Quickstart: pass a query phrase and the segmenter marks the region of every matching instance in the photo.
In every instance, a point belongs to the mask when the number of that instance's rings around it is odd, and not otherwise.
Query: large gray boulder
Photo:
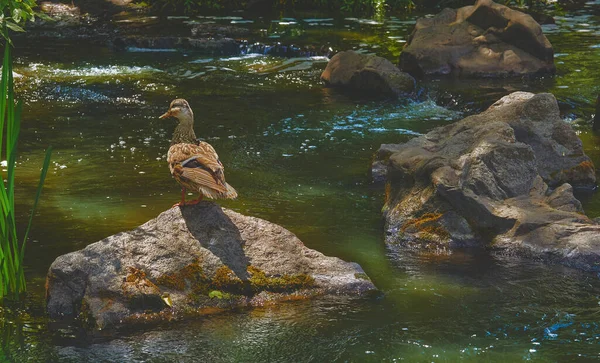
[[[502,77],[554,73],[553,52],[552,46],[543,33],[540,25],[530,16],[489,0],[479,0],[472,6],[466,6],[455,10],[447,8],[433,18],[422,18],[417,21],[415,28],[400,56],[400,69],[415,76],[452,74],[457,76],[480,77]]]
[[[388,245],[449,251],[454,248],[473,247],[498,248],[511,252],[533,254],[587,270],[600,270],[600,227],[584,215],[581,204],[573,195],[573,186],[592,189],[596,183],[594,166],[582,150],[582,144],[568,124],[560,119],[556,100],[553,95],[516,92],[499,100],[483,113],[468,117],[454,124],[435,129],[427,134],[398,145],[383,145],[374,165],[379,177],[386,179],[386,197],[384,209]]]
[[[132,231],[117,234],[90,245],[84,249],[58,257],[50,267],[47,277],[47,309],[50,316],[56,319],[80,317],[89,327],[103,329],[127,324],[176,319],[201,313],[208,308],[226,308],[257,305],[293,299],[301,299],[323,294],[361,295],[376,288],[358,264],[345,262],[335,257],[329,257],[308,248],[293,234],[282,227],[261,219],[242,215],[209,202],[203,202],[197,205],[170,209]]]
[[[406,73],[400,71],[396,66],[386,59],[373,55],[360,54],[351,50],[338,53],[331,58],[321,76],[321,79],[327,86],[336,87],[368,95],[375,95],[396,96],[409,95],[413,93],[415,89],[415,81],[413,77]]]

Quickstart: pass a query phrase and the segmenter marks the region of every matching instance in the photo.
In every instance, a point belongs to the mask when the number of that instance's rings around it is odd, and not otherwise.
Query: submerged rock
[[[506,251],[537,255],[586,270],[600,271],[600,227],[584,215],[581,204],[573,195],[573,186],[580,188],[595,188],[595,167],[582,150],[582,144],[568,124],[560,120],[557,102],[553,95],[515,92],[499,100],[483,113],[471,116],[451,125],[437,128],[427,134],[395,146],[383,145],[374,165],[380,169],[386,165],[386,197],[384,209],[387,235],[386,241],[390,247],[401,246],[447,251],[454,248],[471,247],[497,248]]]
[[[227,308],[257,305],[292,299],[301,299],[322,294],[361,295],[376,288],[358,264],[346,262],[334,257],[329,257],[308,248],[293,234],[282,227],[261,219],[242,215],[209,202],[204,202],[197,205],[170,209],[132,231],[117,234],[90,245],[84,249],[58,257],[50,267],[47,278],[47,309],[50,316],[57,319],[79,317],[92,327],[103,329],[136,322],[176,319],[187,314],[200,314],[203,308]]]
[[[457,9],[445,9],[433,18],[422,18],[417,21],[415,28],[400,56],[400,69],[415,76],[452,74],[459,76],[503,77],[550,73],[554,73],[553,52],[552,46],[543,33],[541,27],[531,16],[495,3],[491,0],[479,0],[472,6],[467,6]]]
[[[415,81],[413,77],[406,73],[402,72],[388,60],[384,58],[372,55],[365,55],[357,53],[353,51],[344,51],[338,53],[331,58],[321,76],[321,80],[328,86],[343,88],[368,95],[378,94],[395,96],[408,95],[412,94],[415,89]]]

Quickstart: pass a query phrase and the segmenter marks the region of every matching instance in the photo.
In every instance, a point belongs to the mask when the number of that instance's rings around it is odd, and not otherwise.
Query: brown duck
[[[175,117],[180,121],[175,129],[167,157],[171,174],[182,187],[181,202],[175,205],[196,204],[202,200],[203,196],[213,199],[232,199],[237,197],[237,193],[233,187],[226,183],[224,173],[224,168],[214,148],[206,142],[198,141],[193,129],[194,119],[193,113],[187,101],[183,99],[175,99],[171,103],[168,111],[159,118]],[[185,194],[188,189],[200,193],[199,199],[185,203]]]

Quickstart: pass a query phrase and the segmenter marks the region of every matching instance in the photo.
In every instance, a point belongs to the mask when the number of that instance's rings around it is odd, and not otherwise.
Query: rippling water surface
[[[26,260],[30,294],[24,305],[2,310],[5,350],[14,361],[216,361],[458,361],[574,361],[578,359],[600,359],[600,282],[596,276],[532,261],[460,252],[447,256],[427,256],[387,251],[383,243],[381,213],[382,191],[370,183],[368,172],[371,156],[381,143],[398,143],[484,109],[502,96],[517,90],[555,93],[565,119],[574,125],[596,165],[600,165],[599,137],[590,131],[600,63],[600,4],[590,3],[581,9],[556,16],[556,25],[543,26],[556,51],[557,77],[533,81],[516,80],[490,81],[429,80],[420,84],[419,100],[373,101],[323,88],[318,78],[328,60],[319,54],[293,59],[253,53],[227,57],[208,57],[170,50],[158,52],[135,48],[119,54],[102,47],[22,46],[16,49],[17,89],[25,104],[18,170],[18,210],[22,222],[30,205],[45,146],[52,145],[55,149],[39,212],[35,220]],[[179,197],[179,188],[169,175],[165,156],[176,121],[158,119],[174,97],[186,97],[196,114],[196,133],[216,147],[227,170],[227,179],[239,191],[240,199],[220,203],[226,207],[278,223],[296,233],[311,249],[360,263],[383,293],[378,299],[329,298],[225,313],[193,321],[107,338],[83,337],[75,326],[54,326],[44,318],[44,281],[47,268],[58,255],[74,251],[114,233],[136,227],[171,206]],[[156,22],[159,29],[179,29],[189,23],[214,22],[259,30],[249,41],[293,43],[316,48],[351,49],[381,55],[395,62],[418,15],[372,19],[306,16],[273,20],[236,14],[229,17],[122,18],[123,22]],[[594,197],[584,203],[589,216],[600,216],[600,198]]]

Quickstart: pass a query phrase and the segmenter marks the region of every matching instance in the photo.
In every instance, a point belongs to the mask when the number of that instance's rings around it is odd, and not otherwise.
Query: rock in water
[[[293,234],[282,227],[261,219],[242,215],[209,202],[204,202],[197,205],[171,209],[130,232],[119,233],[88,246],[84,249],[58,257],[50,267],[47,277],[47,311],[53,319],[80,317],[90,326],[102,329],[141,321],[170,319],[197,313],[206,307],[229,308],[239,306],[248,306],[326,294],[361,295],[376,288],[358,264],[345,262],[335,257],[329,257],[308,248]]]
[[[353,51],[344,51],[338,53],[331,58],[321,76],[321,80],[328,86],[343,88],[368,95],[379,95],[394,96],[411,95],[415,90],[415,81],[413,77],[406,73],[402,72],[388,60],[384,58],[372,55],[365,55],[357,53]]]
[[[425,75],[440,75],[451,74],[459,76],[502,77],[554,73],[553,48],[543,33],[540,25],[530,16],[489,0],[479,0],[472,6],[467,6],[457,9],[445,9],[433,18],[422,18],[417,21],[415,28],[400,56],[400,69],[417,77]]]
[[[553,95],[516,92],[502,98],[481,114],[470,116],[456,123],[435,129],[427,134],[395,146],[384,145],[375,162],[377,177],[381,178],[382,165],[387,166],[386,181],[386,197],[384,209],[388,246],[449,250],[459,247],[476,247],[497,248],[505,251],[540,256],[582,269],[600,271],[600,227],[584,215],[581,204],[573,195],[573,186],[584,188],[595,188],[595,169],[589,158],[584,154],[581,142],[569,125],[560,119],[557,101]]]

